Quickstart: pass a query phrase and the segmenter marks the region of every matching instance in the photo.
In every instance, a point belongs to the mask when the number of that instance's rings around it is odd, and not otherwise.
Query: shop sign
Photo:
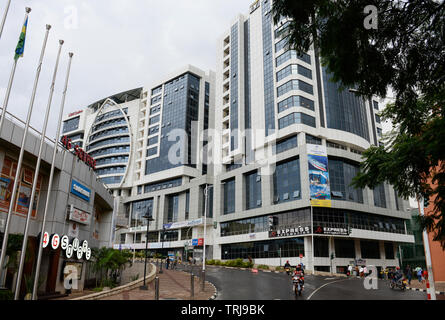
[[[70,208],[70,213],[69,220],[77,222],[81,224],[88,225],[90,224],[91,218],[91,214],[89,214],[89,213],[76,208],[71,205]]]
[[[350,233],[350,232],[349,228],[345,228],[327,227],[318,226],[314,228],[314,233],[317,234],[337,235],[349,235]]]
[[[79,114],[83,112],[83,110],[78,110],[80,111],[73,112],[69,114],[68,113],[68,117],[72,117]]]
[[[275,230],[270,230],[269,233],[269,237],[271,238],[276,237],[295,236],[310,234],[310,229],[307,225],[307,227],[298,226],[300,227],[290,228],[286,228]]]
[[[66,149],[70,151],[70,150],[74,148],[74,154],[82,161],[89,166],[94,169],[96,168],[96,160],[92,157],[80,147],[77,144],[73,146],[72,144],[72,140],[66,136],[63,136],[61,140],[62,143]]]
[[[73,178],[71,185],[71,193],[72,193],[77,196],[88,202],[90,201],[91,190],[88,188],[84,186],[75,180]]]
[[[201,218],[199,219],[191,220],[187,221],[177,222],[165,224],[163,225],[164,229],[175,229],[179,228],[195,226],[199,225],[203,223],[203,219]]]
[[[43,236],[42,247],[45,248],[50,244],[52,249],[55,250],[60,247],[65,253],[66,258],[70,259],[75,255],[79,261],[81,260],[84,254],[86,260],[90,260],[91,256],[91,249],[88,245],[88,241],[84,240],[81,244],[78,238],[74,238],[70,244],[69,241],[69,236],[65,235],[61,237],[57,234],[50,236],[48,232],[45,232]]]

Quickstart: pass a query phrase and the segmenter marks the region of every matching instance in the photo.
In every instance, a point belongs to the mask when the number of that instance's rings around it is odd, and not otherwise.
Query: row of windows
[[[107,164],[122,163],[127,163],[129,158],[128,156],[119,156],[117,157],[113,157],[103,158],[96,161],[96,166],[99,166]]]
[[[63,132],[64,133],[76,130],[78,129],[80,121],[80,117],[75,117],[77,118],[73,118],[66,121],[64,121]]]
[[[93,135],[92,134],[89,138],[90,143],[91,142],[98,139],[108,136],[121,134],[128,133],[128,128],[129,127],[125,126],[124,127],[109,129]]]
[[[356,176],[359,171],[359,165],[342,160],[329,158],[329,164],[328,169],[329,173],[330,183],[331,192],[335,200],[344,200],[356,202],[363,203],[363,190],[351,187],[352,179]]]
[[[150,115],[154,114],[158,112],[160,112],[161,108],[161,105],[157,105],[159,106],[155,106],[150,109]]]
[[[149,128],[149,135],[155,134],[155,133],[159,132],[159,125]]]
[[[290,64],[276,73],[277,81],[278,82],[291,75],[299,74],[310,79],[312,79],[312,71],[309,69],[297,64]]]
[[[122,114],[121,110],[118,109],[118,110],[111,111],[103,114],[97,117],[95,121],[95,123],[97,123],[104,120],[115,117],[120,116],[122,116]],[[124,108],[124,112],[127,113],[128,109],[127,107],[125,110]]]
[[[304,53],[301,55],[297,55],[297,52],[294,50],[288,50],[276,58],[276,67],[278,67],[282,64],[291,59],[298,59],[305,62],[309,64],[311,64],[311,59],[309,54]]]
[[[238,25],[237,23],[232,26],[231,31],[231,40],[232,44],[231,49],[231,69],[230,73],[232,76],[230,80],[230,96],[232,100],[230,107],[230,118],[231,140],[231,149],[232,151],[238,148],[238,110],[238,79],[237,75],[238,71]]]
[[[123,178],[123,176],[114,176],[116,177],[111,177],[101,178],[99,179],[102,183],[107,184],[116,184],[121,182]]]
[[[157,154],[157,152],[158,148],[156,147],[151,148],[147,149],[146,156],[147,157],[153,156]]]
[[[95,126],[94,125],[92,130],[93,132],[104,129],[108,127],[121,125],[126,124],[126,120],[123,118],[121,119],[116,119],[108,121],[106,121],[98,125]]]
[[[158,123],[160,120],[160,115],[158,115],[151,117],[149,120],[149,125],[152,125]]]
[[[312,85],[301,80],[293,79],[278,87],[277,90],[277,97],[283,95],[292,90],[300,90],[310,94],[313,94],[313,87]]]
[[[320,138],[310,135],[306,133],[305,138],[307,144],[309,144],[322,145],[322,140]]]
[[[153,137],[148,139],[147,144],[149,146],[153,145],[158,143],[159,139],[159,136],[155,136]]]
[[[151,94],[153,96],[161,92],[162,90],[162,86],[159,86],[159,87],[152,89]]]
[[[298,147],[298,136],[296,135],[291,137],[290,137],[280,141],[276,143],[275,149],[275,153],[278,154],[294,148]]]
[[[84,134],[82,133],[78,134],[72,136],[68,136],[68,138],[69,138],[73,141],[80,140],[84,138]]]
[[[273,133],[275,129],[275,113],[274,90],[274,73],[273,56],[272,52],[273,48],[272,29],[271,1],[263,3],[262,8],[262,30],[263,52],[264,89],[264,106],[265,122],[266,136],[267,136]]]
[[[253,258],[251,259],[268,258],[291,257],[297,257],[301,254],[304,254],[304,240],[301,238],[292,238],[290,239],[284,239],[263,241],[228,244],[222,245],[221,252],[221,257],[223,260],[240,258],[244,259]]]
[[[278,103],[278,111],[279,113],[284,111],[291,107],[298,107],[300,106],[309,109],[313,111],[315,110],[314,103],[315,102],[307,98],[300,96],[290,96],[290,97]]]
[[[287,127],[293,124],[303,124],[308,125],[313,127],[317,127],[316,126],[315,118],[306,114],[298,112],[294,112],[284,117],[279,119],[279,129],[282,129]]]
[[[122,137],[112,138],[99,141],[99,142],[92,143],[88,146],[87,147],[87,151],[101,146],[115,144],[127,143],[131,141],[130,140],[129,136],[124,136]]]
[[[160,94],[159,96],[157,96],[151,99],[151,105],[157,104],[156,103],[161,101],[162,97]]]
[[[172,179],[157,183],[153,183],[144,185],[144,193],[153,192],[157,190],[166,189],[181,186],[182,184],[182,180],[183,179],[180,178],[176,179]],[[138,186],[138,194],[142,194],[142,186]]]
[[[325,208],[313,208],[314,230],[319,227],[351,228],[401,234],[405,234],[404,220],[402,219],[371,214],[363,212],[347,211],[339,209]],[[309,227],[310,231],[311,221],[311,212],[310,208],[305,208],[272,215],[274,217],[272,225],[268,222],[271,216],[267,215],[259,217],[223,222],[220,224],[222,237],[229,236],[270,231],[271,230],[279,230],[302,227]]]
[[[121,146],[119,147],[113,147],[99,150],[91,152],[90,155],[90,156],[94,157],[111,154],[123,153],[127,153],[130,151],[130,147],[128,146]]]
[[[102,175],[113,174],[125,173],[126,167],[127,166],[118,166],[116,167],[112,167],[100,169],[95,170],[95,172],[98,176]]]

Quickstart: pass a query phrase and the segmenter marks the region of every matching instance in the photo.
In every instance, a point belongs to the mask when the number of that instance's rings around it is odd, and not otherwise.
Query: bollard
[[[159,277],[155,277],[155,300],[159,300]]]
[[[191,273],[191,277],[190,290],[190,295],[191,299],[194,299],[194,275],[195,274]]]
[[[201,275],[201,291],[203,291],[204,293],[205,289],[205,270],[202,270]]]

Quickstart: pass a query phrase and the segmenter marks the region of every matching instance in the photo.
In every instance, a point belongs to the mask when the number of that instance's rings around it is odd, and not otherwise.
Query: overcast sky
[[[59,39],[65,40],[56,85],[48,134],[52,138],[55,134],[58,114],[66,72],[69,51],[75,52],[64,114],[78,110],[104,97],[130,89],[147,85],[187,64],[192,64],[204,70],[215,69],[216,59],[216,39],[224,32],[239,13],[246,14],[253,0],[96,0],[92,1],[70,0],[13,0],[9,12],[0,42],[0,103],[3,103],[14,54],[22,25],[26,6],[31,7],[24,57],[19,60],[11,96],[7,110],[25,121],[31,96],[33,83],[44,37],[46,24],[52,25],[37,92],[31,123],[36,129],[41,129],[49,94],[49,90],[57,53]],[[6,0],[0,0],[0,20],[6,7]]]

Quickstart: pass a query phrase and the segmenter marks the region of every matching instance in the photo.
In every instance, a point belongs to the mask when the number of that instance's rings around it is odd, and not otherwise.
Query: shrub
[[[215,265],[222,266],[220,265],[224,265],[224,263],[219,260],[216,260],[214,261]]]
[[[243,265],[244,268],[252,268],[254,264],[252,263],[254,262],[244,262]]]
[[[15,299],[14,298],[13,294],[11,290],[0,290],[0,301],[11,300]]]
[[[244,265],[243,259],[239,258],[235,260],[234,261],[234,266],[237,267],[243,267]]]
[[[91,289],[95,292],[100,292],[104,289],[101,287],[98,287]]]
[[[206,260],[206,264],[209,265],[214,265],[215,264],[215,260],[211,259],[212,260]]]
[[[261,264],[260,266],[259,264],[257,268],[260,269],[264,269],[269,270],[269,266],[267,265],[266,265]]]
[[[279,266],[277,267],[275,267],[275,271],[282,271],[285,269],[283,267]]]

